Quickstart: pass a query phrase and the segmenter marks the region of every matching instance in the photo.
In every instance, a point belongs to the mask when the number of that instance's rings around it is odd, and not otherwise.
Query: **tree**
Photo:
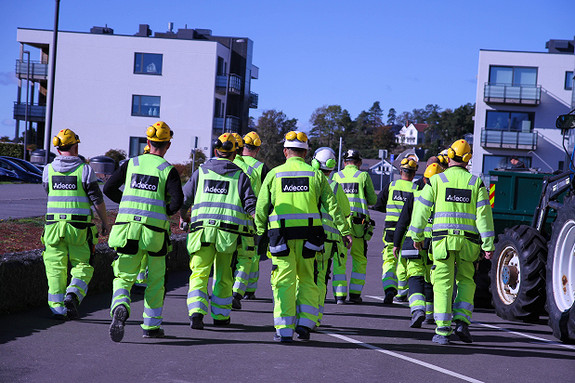
[[[387,117],[387,125],[389,126],[394,125],[396,124],[397,114],[396,110],[394,108],[390,108]]]
[[[120,149],[109,149],[104,155],[114,160],[115,164],[115,168],[117,169],[121,161],[126,159],[127,158],[126,153],[124,150]]]
[[[286,115],[281,111],[273,110],[265,110],[258,119],[255,128],[262,141],[262,148],[259,154],[260,159],[269,167],[272,168],[286,161],[283,153],[283,140],[286,133],[296,129],[297,119],[288,119]]]
[[[344,131],[344,119],[349,117],[349,112],[342,110],[341,105],[330,105],[317,108],[312,114],[310,120],[310,124],[313,126],[309,134],[310,138],[314,138],[315,140],[314,144],[319,147],[326,146],[333,148],[337,145],[337,141]]]

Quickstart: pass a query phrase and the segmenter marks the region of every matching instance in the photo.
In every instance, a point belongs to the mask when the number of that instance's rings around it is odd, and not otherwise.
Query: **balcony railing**
[[[225,120],[223,117],[218,117],[214,118],[213,127],[213,133],[217,135],[221,134],[225,132],[234,132],[238,133],[240,129],[241,125],[241,119],[235,116],[227,116]],[[224,120],[226,125],[224,127]]]
[[[541,98],[541,86],[535,85],[530,86],[522,85],[517,85],[495,84],[485,83],[484,88],[484,102],[489,103],[509,104],[532,105],[536,105],[540,104]]]
[[[535,150],[537,147],[537,138],[538,136],[536,132],[526,132],[506,131],[482,129],[481,132],[481,146],[485,148],[521,149],[524,150]]]
[[[230,74],[229,83],[229,93],[234,94],[240,95],[242,88],[242,77],[234,74]],[[216,75],[216,92],[220,94],[225,94],[226,87],[228,86],[228,75]]]
[[[21,60],[16,60],[16,74],[19,79],[26,79],[27,75],[29,74],[29,79],[38,81],[41,80],[47,80],[48,72],[48,64],[43,63],[39,62],[31,61],[29,67],[29,72],[28,71],[28,62]]]
[[[46,106],[42,105],[29,105],[28,112],[28,121],[37,122],[44,122],[46,113]],[[26,116],[26,103],[18,103],[14,102],[14,119],[19,120],[25,120]]]
[[[250,91],[249,102],[249,108],[257,109],[258,107],[258,101],[259,97],[257,93],[251,92]]]

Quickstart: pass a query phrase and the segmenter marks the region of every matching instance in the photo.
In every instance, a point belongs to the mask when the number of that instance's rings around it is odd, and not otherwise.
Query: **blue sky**
[[[166,32],[169,22],[175,22],[175,29],[185,27],[211,29],[215,35],[228,35],[248,37],[254,41],[254,64],[260,68],[260,79],[252,81],[252,90],[259,94],[259,109],[251,111],[256,118],[266,109],[280,109],[290,118],[297,118],[301,129],[308,130],[311,113],[322,105],[338,104],[349,111],[354,119],[362,110],[368,110],[375,100],[380,102],[385,114],[392,106],[398,113],[436,103],[444,109],[475,102],[478,55],[480,49],[531,51],[545,51],[545,42],[551,39],[573,39],[575,35],[573,12],[575,8],[571,0],[537,0],[428,1],[322,0],[263,1],[123,0],[60,0],[60,30],[88,32],[91,27],[108,25],[118,34],[136,34],[139,24],[149,24],[153,32]],[[15,62],[20,52],[15,33],[18,27],[52,29],[55,0],[1,0],[1,18],[3,31],[0,35],[0,47],[4,54],[0,58],[0,136],[14,134],[13,103],[16,99]]]

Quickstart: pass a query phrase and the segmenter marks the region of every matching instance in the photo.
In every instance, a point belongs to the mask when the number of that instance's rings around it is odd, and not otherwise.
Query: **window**
[[[129,152],[129,156],[130,158],[135,157],[142,154],[146,145],[147,145],[147,138],[143,137],[130,137]]]
[[[498,85],[528,86],[536,86],[537,82],[537,68],[527,67],[514,67],[492,66],[490,68],[490,73],[489,84]]]
[[[534,113],[526,112],[516,112],[494,111],[487,111],[486,126],[484,127],[488,130],[512,131],[521,132],[531,132],[532,130],[534,118]]]
[[[134,74],[162,75],[162,60],[163,56],[162,54],[142,53],[135,53],[134,68]]]
[[[574,72],[572,71],[566,71],[565,74],[565,80],[564,89],[567,90],[572,90],[573,88]]]
[[[501,169],[512,169],[511,158],[516,157],[517,159],[525,164],[526,168],[530,168],[532,158],[525,156],[506,156],[488,155],[483,156],[483,174],[488,175],[490,170]]]
[[[215,100],[215,104],[214,117],[218,118],[219,117],[223,117],[224,115],[223,110],[223,106],[224,104],[220,99],[216,98]]]
[[[132,116],[160,117],[160,96],[132,95]]]
[[[217,65],[217,76],[226,75],[226,64],[223,58],[218,56]]]

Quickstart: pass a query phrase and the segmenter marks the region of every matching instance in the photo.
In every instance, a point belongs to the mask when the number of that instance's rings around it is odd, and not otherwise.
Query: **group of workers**
[[[119,205],[116,221],[110,230],[102,194],[93,170],[78,157],[79,136],[69,129],[63,129],[52,140],[60,155],[44,169],[43,181],[48,197],[43,254],[48,282],[48,303],[55,317],[63,320],[79,318],[78,307],[86,295],[93,271],[90,261],[97,231],[92,221],[92,204],[102,221],[101,234],[109,234],[108,245],[116,250],[109,336],[116,343],[123,339],[126,320],[130,315],[131,289],[135,282],[145,278],[143,337],[163,338],[162,315],[165,292],[165,257],[171,249],[169,216],[179,212],[181,227],[188,231],[186,246],[190,257],[190,273],[187,303],[191,329],[204,329],[204,318],[209,312],[215,326],[229,326],[231,309],[241,309],[242,299],[254,299],[258,281],[260,257],[268,255],[272,261],[271,284],[273,292],[274,341],[291,344],[295,334],[301,340],[310,340],[310,333],[322,322],[328,282],[332,278],[333,295],[337,304],[361,304],[366,275],[368,242],[372,236],[375,223],[370,217],[369,207],[385,212],[384,244],[382,279],[385,305],[401,299],[408,299],[412,316],[410,327],[418,328],[424,321],[437,324],[433,342],[446,345],[453,330],[462,342],[473,342],[468,329],[473,309],[474,283],[474,263],[484,249],[486,258],[491,258],[494,245],[493,222],[487,192],[481,180],[466,170],[472,151],[466,140],[458,140],[445,151],[429,160],[422,180],[413,182],[417,168],[417,157],[408,156],[400,161],[400,179],[392,182],[376,195],[369,173],[360,170],[362,159],[358,151],[350,149],[343,154],[344,169],[332,175],[338,161],[334,151],[326,146],[316,150],[310,165],[305,161],[310,145],[304,132],[292,131],[285,135],[283,152],[286,162],[270,170],[256,158],[263,142],[255,131],[242,137],[236,133],[223,133],[213,144],[213,157],[200,166],[183,187],[176,169],[164,159],[174,133],[165,122],[159,121],[146,129],[147,147],[145,153],[123,162],[104,185],[104,194]],[[351,279],[347,280],[348,249],[352,259]],[[71,264],[71,280],[68,284],[68,259]],[[209,293],[208,284],[211,274],[214,282]],[[458,294],[452,298],[455,282]]]

